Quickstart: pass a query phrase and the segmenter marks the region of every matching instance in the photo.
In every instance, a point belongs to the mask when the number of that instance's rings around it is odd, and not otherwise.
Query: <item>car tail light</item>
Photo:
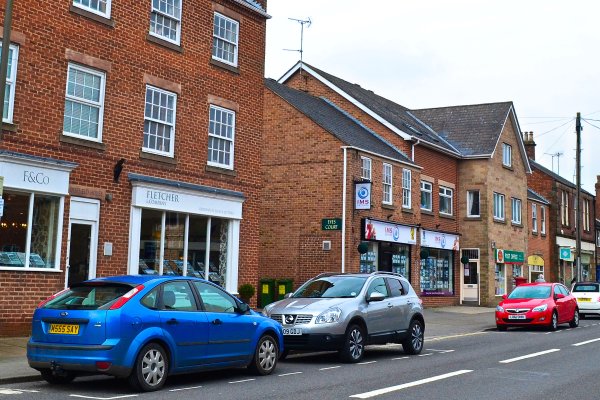
[[[100,371],[105,371],[109,369],[111,365],[111,363],[106,361],[97,361],[96,364],[96,368]]]
[[[109,308],[109,310],[113,310],[118,309],[120,308],[138,293],[144,289],[144,285],[138,285],[122,296]]]
[[[57,293],[54,294],[48,298],[44,300],[37,305],[37,308],[39,308],[55,298],[68,291],[69,289],[70,288],[66,288]]]

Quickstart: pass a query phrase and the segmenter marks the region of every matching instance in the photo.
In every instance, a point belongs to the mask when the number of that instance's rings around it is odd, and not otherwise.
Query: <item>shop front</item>
[[[244,195],[239,192],[134,174],[129,174],[129,179],[133,187],[129,247],[128,268],[129,274],[183,275],[201,277],[222,286],[232,293],[237,293],[240,227]]]
[[[545,277],[549,278],[548,274],[544,272],[545,263],[543,258],[537,255],[533,255],[528,257],[527,262],[529,270],[528,282],[533,282],[537,279],[542,275]]]
[[[524,260],[524,252],[512,250],[495,249],[495,296],[501,296],[510,293],[516,284],[516,278],[524,276],[523,266]]]
[[[416,227],[391,223],[372,219],[363,219],[362,224],[362,238],[366,243],[366,251],[361,254],[360,259],[360,273],[370,273],[376,271],[387,271],[401,274],[410,281],[410,263],[412,246],[416,244]]]
[[[557,237],[556,242],[558,247],[559,261],[559,281],[569,286],[573,278],[577,277],[576,264],[576,241],[572,239],[563,237]],[[582,278],[583,281],[588,281],[593,279],[593,271],[594,265],[593,263],[595,251],[595,243],[583,241],[581,241],[581,249],[580,258]]]
[[[63,272],[60,265],[64,207],[65,197],[68,193],[70,173],[78,164],[6,151],[0,151],[0,192],[1,196],[0,217],[0,270],[50,272]]]
[[[455,294],[454,280],[455,274],[455,269],[454,264],[455,256],[459,250],[459,236],[452,234],[421,229],[420,234],[420,286],[422,296],[451,296]]]

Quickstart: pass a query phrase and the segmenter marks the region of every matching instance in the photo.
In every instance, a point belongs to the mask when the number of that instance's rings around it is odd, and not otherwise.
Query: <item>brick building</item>
[[[557,281],[558,278],[552,268],[547,268],[546,264],[550,259],[554,246],[548,234],[548,215],[552,213],[550,202],[542,196],[531,189],[528,189],[527,216],[530,223],[530,233],[528,239],[527,265],[528,273],[523,276],[529,282],[534,282],[540,275],[544,275],[544,279],[549,282]]]
[[[594,280],[596,273],[595,269],[596,251],[595,214],[595,200],[594,195],[581,189],[581,202],[578,208],[576,198],[577,186],[571,182],[543,166],[535,161],[535,144],[532,133],[524,133],[524,141],[529,155],[533,173],[528,179],[528,187],[544,197],[551,205],[548,211],[548,240],[551,247],[544,271],[555,281],[561,282],[569,286],[571,281],[576,275],[576,215],[577,209],[581,210],[581,256],[582,275],[584,280]]]
[[[158,3],[149,0],[97,1],[72,0],[49,7],[44,1],[14,4],[9,71],[7,79],[9,96],[0,146],[0,174],[3,178],[4,211],[0,225],[0,335],[28,332],[31,313],[38,302],[67,285],[96,276],[145,273],[186,274],[205,276],[236,293],[239,283],[257,281],[260,177],[256,172],[260,167],[259,143],[262,129],[262,114],[266,12],[266,0],[176,0]]]

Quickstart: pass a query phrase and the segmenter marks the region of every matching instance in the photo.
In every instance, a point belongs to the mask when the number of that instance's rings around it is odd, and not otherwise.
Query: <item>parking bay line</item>
[[[596,338],[598,339],[594,339],[582,342],[577,343],[572,345],[573,346],[579,346],[595,342],[600,341],[600,338]]]
[[[125,395],[109,397],[98,397],[81,395],[71,394],[68,396],[73,397],[82,398],[86,399],[101,400],[110,400],[126,398],[136,397],[139,396],[135,394],[131,395]]]
[[[393,386],[359,394],[352,395],[348,397],[355,398],[366,399],[377,396],[408,388],[425,384],[445,379],[464,374],[469,373],[474,371],[472,370],[459,370],[453,372],[424,379],[400,385]]]
[[[249,378],[251,379],[246,379],[242,380],[227,382],[230,384],[234,384],[243,383],[257,380],[254,378]]]
[[[543,355],[555,352],[560,351],[560,349],[550,349],[548,350],[534,353],[514,358],[500,361],[498,362],[505,364],[514,362]]]
[[[296,372],[281,374],[277,376],[281,377],[293,375],[302,374],[303,372],[299,371],[301,372]]]
[[[334,366],[330,367],[320,368],[319,371],[322,371],[334,369],[341,368],[341,366],[337,365],[339,366]]]
[[[168,390],[171,392],[182,391],[188,390],[192,390],[202,388],[202,386],[196,386],[192,387],[188,387],[175,389]]]

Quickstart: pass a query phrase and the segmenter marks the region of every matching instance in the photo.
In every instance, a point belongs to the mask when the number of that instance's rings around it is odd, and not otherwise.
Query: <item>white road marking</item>
[[[437,341],[447,339],[455,338],[472,336],[477,335],[485,334],[488,332],[474,332],[472,333],[460,334],[445,336],[432,337],[430,338],[426,337],[424,340],[428,342],[433,341]]]
[[[291,372],[293,373],[288,373],[277,375],[280,377],[282,377],[292,375],[301,374],[304,372]]]
[[[378,361],[367,361],[369,362],[365,362],[357,363],[357,365],[365,365],[375,363]]]
[[[426,351],[432,351],[442,353],[442,354],[447,353],[453,352],[456,350],[447,350],[431,349],[426,349]]]
[[[560,349],[551,349],[546,351],[538,352],[534,353],[523,356],[505,360],[499,361],[499,363],[505,363],[503,364],[519,361],[525,359],[531,358],[547,354],[555,352],[560,351]]]
[[[16,388],[14,389],[4,388],[0,388],[0,394],[17,394],[13,392],[20,392],[18,394],[20,394],[24,392],[29,393],[39,393],[39,391],[37,390],[20,389]],[[5,393],[5,391],[9,391],[12,393]]]
[[[254,379],[256,378],[251,378],[249,379],[234,381],[229,382],[229,384],[235,384],[248,382],[256,380]]]
[[[127,395],[108,397],[98,397],[81,395],[71,394],[68,396],[72,397],[83,398],[87,399],[100,400],[109,400],[125,398],[137,397],[138,395],[135,394],[131,395]]]
[[[319,371],[322,371],[327,370],[340,368],[342,366],[334,366],[330,367],[327,367],[319,369]]]
[[[174,389],[168,390],[171,392],[181,391],[197,389],[202,388],[202,386],[196,386],[194,387],[190,387]]]
[[[407,356],[402,357],[392,358],[392,360],[401,360],[410,358]]]
[[[589,340],[588,341],[580,342],[572,345],[575,346],[579,346],[591,343],[593,342],[600,341],[600,338],[595,339]]]
[[[425,384],[445,379],[464,374],[472,372],[472,370],[460,370],[453,372],[428,378],[404,384],[380,389],[367,392],[359,394],[352,395],[348,397],[355,398],[366,399],[388,393],[408,388]]]
[[[419,357],[424,357],[433,355],[433,353],[424,353],[426,354],[421,354],[417,356]]]
[[[23,392],[17,390],[9,389],[1,389],[0,387],[0,394],[4,395],[19,394],[23,394]]]

